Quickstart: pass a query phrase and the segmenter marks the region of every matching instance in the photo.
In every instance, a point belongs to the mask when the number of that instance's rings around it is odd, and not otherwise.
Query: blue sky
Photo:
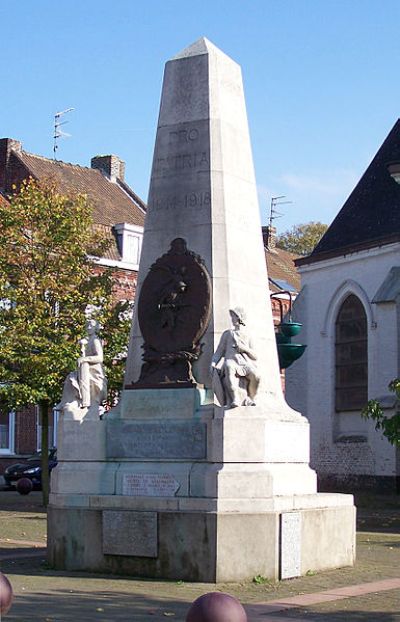
[[[0,0],[0,79],[2,86],[0,136],[21,139],[25,150],[52,158],[52,141],[54,113],[74,106],[63,129],[73,136],[60,142],[59,159],[87,166],[94,154],[116,153],[127,162],[127,181],[145,201],[147,196],[164,62],[204,35],[242,66],[262,219],[266,221],[272,196],[285,195],[292,203],[280,207],[285,216],[274,222],[280,232],[297,223],[319,220],[330,223],[398,117],[400,108],[399,51],[400,2],[396,0],[146,0],[68,0],[19,0],[15,2]]]

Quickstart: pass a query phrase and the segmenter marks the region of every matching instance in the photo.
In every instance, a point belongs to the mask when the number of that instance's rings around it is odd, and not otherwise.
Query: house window
[[[127,234],[125,243],[124,244],[124,249],[123,257],[124,261],[128,261],[135,264],[139,263],[139,237],[131,234]]]
[[[139,262],[141,249],[141,245],[143,233],[143,228],[139,226],[128,223],[119,223],[113,226],[117,237],[117,242],[122,261],[137,265]]]
[[[368,397],[368,353],[367,330],[367,317],[361,301],[354,295],[349,295],[343,303],[339,311],[336,322],[335,357],[336,374],[335,391],[335,405],[336,411],[348,411],[355,410],[359,411],[366,405]]]
[[[0,455],[9,454],[14,454],[14,439],[15,417],[14,412],[8,412],[0,410]]]

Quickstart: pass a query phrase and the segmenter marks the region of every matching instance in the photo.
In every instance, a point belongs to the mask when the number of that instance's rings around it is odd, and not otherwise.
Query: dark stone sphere
[[[212,592],[203,595],[195,600],[190,607],[186,617],[186,622],[247,622],[247,616],[244,609],[238,600],[229,594],[218,592]]]
[[[11,607],[13,599],[13,592],[12,587],[8,579],[4,574],[0,572],[0,620],[1,616],[5,616]]]
[[[22,478],[18,480],[16,485],[16,489],[21,495],[25,495],[29,494],[32,490],[33,489],[33,485],[32,481],[28,478]]]

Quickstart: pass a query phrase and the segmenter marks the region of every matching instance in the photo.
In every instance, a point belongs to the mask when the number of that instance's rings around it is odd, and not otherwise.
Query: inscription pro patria
[[[198,221],[202,221],[206,215],[210,213],[211,207],[210,164],[209,129],[207,123],[200,121],[195,125],[188,123],[182,123],[158,129],[157,144],[154,156],[152,174],[152,183],[149,198],[148,222],[156,224],[161,212],[168,211],[190,210],[191,217]]]

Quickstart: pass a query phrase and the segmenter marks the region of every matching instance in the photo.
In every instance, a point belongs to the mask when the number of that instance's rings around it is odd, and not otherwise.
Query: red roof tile
[[[301,284],[300,276],[295,266],[294,261],[298,256],[282,249],[274,248],[273,250],[265,249],[265,254],[267,265],[270,288],[271,292],[277,292],[283,289],[274,283],[274,281],[285,281],[298,292],[300,290]]]
[[[111,226],[124,222],[141,226],[144,226],[145,205],[124,182],[112,182],[98,170],[53,160],[22,151],[14,153],[25,166],[33,177],[40,180],[53,179],[61,192],[75,191],[87,195],[93,205],[93,217],[95,223]]]

